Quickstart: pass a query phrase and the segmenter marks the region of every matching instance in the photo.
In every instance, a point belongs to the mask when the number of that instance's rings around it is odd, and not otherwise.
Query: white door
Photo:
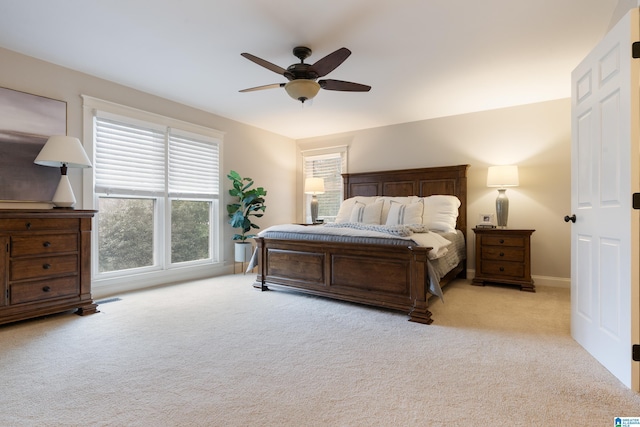
[[[639,124],[640,120],[639,91],[639,59],[631,59],[631,43],[639,40],[640,24],[638,9],[633,9],[616,25],[572,73],[572,161],[571,208],[577,219],[572,226],[571,307],[571,330],[573,338],[627,386],[640,391],[640,378],[637,363],[631,361],[631,347],[633,343],[640,344],[638,314],[640,310],[639,286],[639,214],[631,207],[632,193],[640,191]]]

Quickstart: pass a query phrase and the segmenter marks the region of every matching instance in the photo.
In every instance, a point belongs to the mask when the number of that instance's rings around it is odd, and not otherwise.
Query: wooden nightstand
[[[522,291],[535,292],[534,282],[531,277],[530,244],[530,236],[536,230],[510,229],[489,229],[473,228],[476,238],[476,254],[475,277],[471,284],[482,286],[487,282],[520,286]]]

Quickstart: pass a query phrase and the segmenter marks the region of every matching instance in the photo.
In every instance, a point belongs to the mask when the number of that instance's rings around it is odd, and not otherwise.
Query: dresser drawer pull
[[[51,246],[51,243],[49,241],[45,241],[44,243],[43,241],[43,247],[47,248]]]
[[[51,264],[46,263],[42,266],[44,270],[49,269],[51,268]]]
[[[31,227],[31,223],[29,222],[28,221],[25,225],[25,226],[28,231]]]
[[[503,244],[504,243],[504,239],[500,239],[499,242],[499,243]]]
[[[500,252],[499,255],[499,256],[503,257],[504,256],[504,252]]]
[[[504,267],[500,267],[499,270],[500,272],[504,272],[505,268],[504,270]]]
[[[45,286],[41,289],[45,292],[50,292],[51,288],[49,286]]]

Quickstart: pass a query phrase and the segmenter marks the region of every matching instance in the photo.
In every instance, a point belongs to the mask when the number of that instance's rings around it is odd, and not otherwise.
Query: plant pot
[[[234,258],[235,262],[246,262],[250,261],[252,254],[252,242],[235,242],[235,254]]]

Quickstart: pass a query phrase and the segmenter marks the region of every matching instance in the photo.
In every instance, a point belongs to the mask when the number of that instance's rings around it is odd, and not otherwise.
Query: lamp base
[[[63,208],[72,209],[76,202],[70,182],[66,174],[61,176],[61,178],[55,193],[52,200],[56,208]]]
[[[312,195],[312,198],[310,204],[311,220],[313,224],[317,223],[318,211],[318,201],[316,195]]]
[[[509,201],[506,195],[506,189],[498,189],[499,194],[496,200],[496,211],[497,223],[498,227],[502,228],[506,228],[507,224],[508,215],[509,207]]]

